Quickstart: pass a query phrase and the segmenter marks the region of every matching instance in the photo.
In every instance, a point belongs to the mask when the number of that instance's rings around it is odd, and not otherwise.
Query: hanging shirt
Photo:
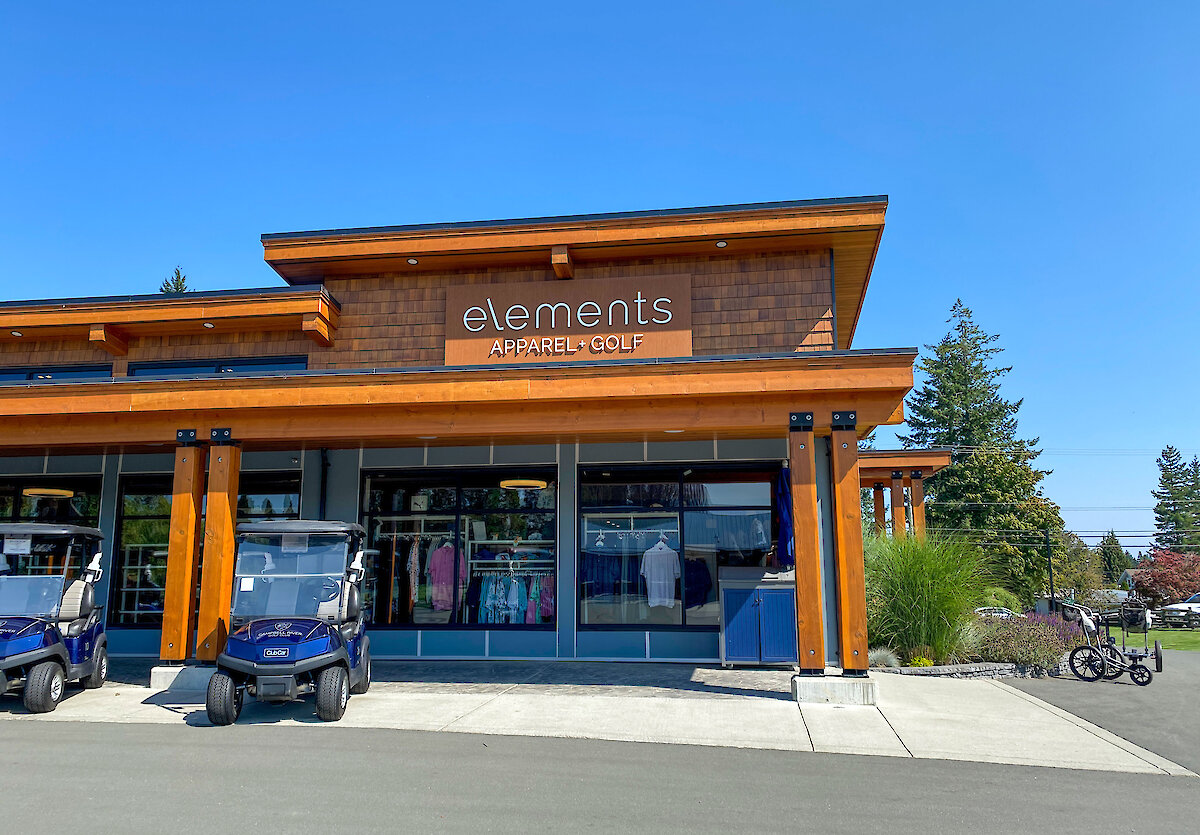
[[[449,545],[443,545],[430,554],[428,560],[428,573],[430,581],[430,593],[432,609],[444,611],[452,608],[454,573],[454,548]]]
[[[409,577],[411,596],[411,602],[415,604],[418,600],[419,582],[419,538],[415,537],[409,554],[407,566]]]
[[[678,553],[661,542],[647,550],[643,555],[640,575],[646,579],[648,606],[673,608],[676,602],[675,583],[680,576],[680,563]]]

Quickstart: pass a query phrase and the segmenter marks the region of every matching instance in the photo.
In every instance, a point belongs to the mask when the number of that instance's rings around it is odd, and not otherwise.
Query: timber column
[[[885,535],[886,531],[886,515],[884,499],[884,484],[876,481],[873,485],[873,504],[875,528],[876,535],[881,536]]]
[[[844,674],[852,676],[865,676],[868,669],[865,574],[861,513],[860,482],[855,411],[833,412],[831,424],[831,451],[835,554],[837,569],[839,655]]]
[[[925,495],[923,485],[923,471],[914,469],[911,473],[910,486],[910,491],[912,511],[912,519],[914,536],[919,539],[924,539],[926,530],[925,507]]]
[[[804,675],[823,675],[825,666],[824,632],[822,612],[821,548],[817,492],[813,412],[790,413],[789,426],[789,454],[795,570],[798,660],[800,673]]]
[[[191,657],[195,635],[195,594],[198,568],[207,452],[195,429],[177,430],[177,439],[180,445],[176,450],[172,494],[160,654],[160,660],[179,662]]]
[[[228,632],[235,558],[237,509],[240,473],[240,447],[231,439],[231,429],[212,429],[203,564],[197,636],[196,658],[214,662],[223,648]]]
[[[893,536],[899,538],[905,538],[907,534],[907,527],[904,492],[903,472],[898,470],[891,473],[891,501],[893,524]]]

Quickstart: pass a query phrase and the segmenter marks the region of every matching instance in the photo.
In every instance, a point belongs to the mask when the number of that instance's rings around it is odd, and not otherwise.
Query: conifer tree
[[[999,580],[1027,604],[1043,590],[1047,574],[1043,539],[1048,528],[1061,549],[1063,523],[1057,506],[1042,494],[1042,481],[1049,472],[1035,467],[1038,439],[1019,439],[1017,417],[1022,401],[1005,399],[1000,392],[1001,381],[1012,368],[998,365],[998,335],[988,334],[974,322],[971,310],[958,300],[951,309],[950,331],[917,365],[925,381],[911,394],[907,404],[909,434],[899,436],[905,447],[950,447],[953,465],[926,480],[930,528],[957,532],[986,544]]]
[[[1117,581],[1125,570],[1134,567],[1135,562],[1129,552],[1123,548],[1118,537],[1113,530],[1109,530],[1103,537],[1097,547],[1101,560],[1104,579],[1108,587],[1114,587]]]
[[[181,272],[181,268],[177,266],[174,271],[174,273],[163,280],[160,286],[159,292],[165,294],[171,294],[184,293],[189,291],[185,275]]]
[[[1151,493],[1156,500],[1154,511],[1156,535],[1154,541],[1156,548],[1175,551],[1195,550],[1200,544],[1200,503],[1200,458],[1194,458],[1189,464],[1185,462],[1179,450],[1169,444],[1156,461],[1159,469],[1159,486]]]

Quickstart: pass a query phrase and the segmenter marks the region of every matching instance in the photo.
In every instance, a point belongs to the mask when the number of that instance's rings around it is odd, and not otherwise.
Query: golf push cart
[[[239,524],[229,635],[208,685],[206,707],[209,720],[216,725],[231,725],[239,716],[247,694],[262,702],[283,703],[316,692],[316,714],[325,722],[342,718],[351,693],[366,693],[371,683],[371,660],[362,607],[364,529],[358,524],[308,521],[285,521]]]
[[[32,713],[52,712],[63,698],[67,681],[80,681],[86,689],[102,687],[109,669],[101,605],[97,604],[95,586],[102,574],[99,544],[103,536],[97,529],[67,525],[32,523],[0,523],[0,695],[12,685],[23,684],[24,705]]]

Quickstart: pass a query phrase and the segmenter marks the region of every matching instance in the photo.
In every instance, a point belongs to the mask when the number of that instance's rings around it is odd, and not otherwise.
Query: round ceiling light
[[[715,243],[716,248],[724,248],[728,246],[727,241],[720,240]]]
[[[214,323],[210,322],[203,322],[203,327],[207,329],[212,329],[215,327]]]
[[[501,488],[514,490],[527,489],[539,490],[544,489],[548,486],[548,482],[544,480],[529,478],[512,478],[499,481]]]
[[[65,489],[45,487],[28,487],[23,489],[22,495],[31,498],[72,498],[76,495],[74,491]]]
[[[438,436],[430,435],[423,436],[417,436],[418,439],[423,440],[434,440],[438,438]]]
[[[668,429],[663,432],[669,434],[680,434],[685,431],[681,429]]]
[[[417,258],[411,258],[411,257],[407,259],[407,263],[410,265],[417,265],[419,262]]]
[[[16,330],[11,330],[10,333],[13,337],[15,337],[19,338],[23,336],[23,332]]]

